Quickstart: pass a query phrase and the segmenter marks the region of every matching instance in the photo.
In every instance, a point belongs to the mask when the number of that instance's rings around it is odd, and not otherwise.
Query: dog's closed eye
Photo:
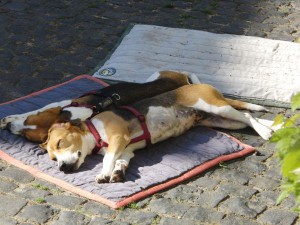
[[[60,149],[62,145],[62,139],[59,139],[58,143],[57,141],[57,149]]]

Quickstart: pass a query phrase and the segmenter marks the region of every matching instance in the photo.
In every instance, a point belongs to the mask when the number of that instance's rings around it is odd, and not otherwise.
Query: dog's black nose
[[[61,162],[63,163],[59,166],[59,170],[64,172],[67,173],[65,172],[69,172],[73,171],[73,165],[66,164],[65,162]]]
[[[6,126],[7,130],[11,131],[11,122],[10,122],[9,123],[8,122]]]
[[[67,165],[64,161],[59,167],[60,172],[61,171],[65,171],[67,166]]]

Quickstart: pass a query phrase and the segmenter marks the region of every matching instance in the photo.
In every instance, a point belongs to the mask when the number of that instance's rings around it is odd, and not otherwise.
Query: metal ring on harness
[[[121,99],[120,95],[116,93],[112,94],[112,97],[114,97],[114,99],[118,101],[119,100]]]

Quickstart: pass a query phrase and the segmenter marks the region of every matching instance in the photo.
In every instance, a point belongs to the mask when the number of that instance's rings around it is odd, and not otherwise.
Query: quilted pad
[[[276,106],[289,106],[290,98],[295,92],[300,91],[300,44],[284,41],[272,40],[256,37],[240,36],[242,35],[218,34],[195,30],[162,27],[150,25],[134,25],[108,59],[94,71],[94,76],[104,79],[129,81],[138,82],[144,82],[149,75],[161,70],[175,70],[191,72],[198,76],[201,82],[210,84],[214,86],[226,95],[246,100],[265,105]]]
[[[247,146],[231,138],[224,134],[211,129],[198,127],[176,138],[172,138],[168,140],[144,149],[136,151],[134,158],[131,160],[124,183],[104,184],[98,184],[94,181],[95,177],[102,170],[102,161],[103,157],[100,155],[92,155],[87,157],[86,161],[80,169],[70,174],[65,174],[57,169],[56,161],[51,161],[46,153],[41,150],[38,145],[30,142],[19,136],[14,135],[5,130],[0,130],[0,157],[17,166],[28,171],[38,177],[49,181],[68,190],[83,196],[103,203],[115,208],[123,206],[131,202],[136,201],[158,191],[190,178],[211,167],[222,161],[228,160],[239,157],[254,151],[252,147]],[[101,88],[103,88],[106,84],[100,80],[89,76],[80,76],[68,82],[13,101],[6,103],[0,105],[0,118],[13,114],[23,113],[34,110],[52,102],[77,97],[89,91]]]

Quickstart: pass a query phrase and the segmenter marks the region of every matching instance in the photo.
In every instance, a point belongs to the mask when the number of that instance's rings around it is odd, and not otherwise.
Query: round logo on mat
[[[111,67],[110,68],[106,68],[101,70],[99,73],[101,76],[111,76],[115,74],[116,73],[116,69]]]

